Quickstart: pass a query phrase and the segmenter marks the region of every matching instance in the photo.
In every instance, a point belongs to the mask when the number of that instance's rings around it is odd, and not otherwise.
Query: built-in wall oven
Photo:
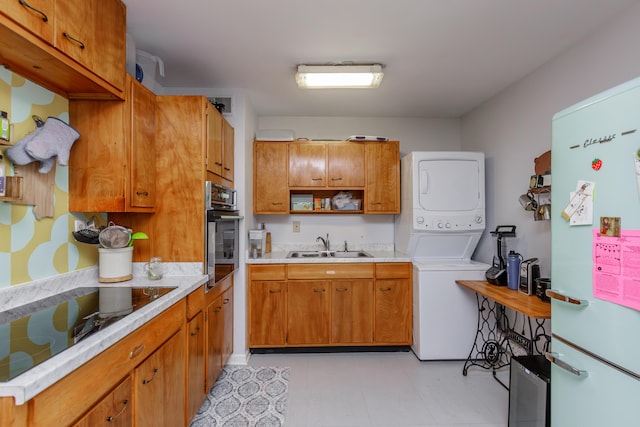
[[[209,279],[206,290],[210,289],[234,272],[239,267],[239,232],[240,220],[244,218],[239,215],[237,208],[237,195],[236,190],[208,181],[205,184],[206,228],[206,235],[205,266]]]

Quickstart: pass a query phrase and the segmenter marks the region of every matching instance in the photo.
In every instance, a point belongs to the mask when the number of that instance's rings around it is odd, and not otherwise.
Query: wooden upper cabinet
[[[287,148],[288,144],[285,142],[270,142],[254,141],[254,176],[253,189],[254,213],[258,214],[279,213],[289,213],[289,193],[287,179]]]
[[[207,171],[219,176],[222,176],[223,155],[223,147],[222,143],[223,135],[223,117],[213,106],[207,105],[208,119],[207,153]]]
[[[3,2],[1,14],[11,19],[22,26],[33,34],[50,44],[53,45],[55,6],[55,2],[51,0],[30,0],[27,2],[20,2],[20,0],[10,0]]]
[[[124,81],[126,54],[126,9],[120,0],[85,0],[81,1],[55,0],[55,35],[54,46],[107,81],[117,87],[123,87]]]
[[[329,187],[362,188],[365,184],[365,144],[356,142],[342,142],[338,143],[327,143],[327,184]]]
[[[29,0],[25,3],[18,0],[5,0],[0,15],[8,19],[0,19],[0,56],[5,64],[14,72],[68,99],[123,99],[126,49],[126,7],[120,0],[85,0],[81,1],[59,0]]]
[[[223,117],[222,124],[223,131],[222,132],[223,137],[222,142],[223,151],[222,173],[222,177],[230,183],[233,183],[234,179],[234,129]]]
[[[289,165],[288,169],[289,173],[289,187],[326,187],[326,144],[321,142],[305,142],[303,143],[290,143],[288,154]]]
[[[80,137],[72,146],[69,164],[69,211],[74,212],[153,212],[155,204],[156,166],[155,133],[156,96],[127,73],[126,101],[73,100],[69,102],[70,124],[78,130]]]
[[[400,213],[400,166],[399,141],[390,141],[388,142],[366,142],[365,147],[366,171],[367,180],[365,190],[365,204],[364,209],[366,214],[396,214]]]

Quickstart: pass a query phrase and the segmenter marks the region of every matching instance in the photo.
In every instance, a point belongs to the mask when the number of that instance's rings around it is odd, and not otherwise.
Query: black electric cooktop
[[[116,322],[149,303],[175,289],[166,287],[133,288],[129,287],[80,287],[69,291],[29,303],[0,313],[0,382],[8,381],[86,338]]]

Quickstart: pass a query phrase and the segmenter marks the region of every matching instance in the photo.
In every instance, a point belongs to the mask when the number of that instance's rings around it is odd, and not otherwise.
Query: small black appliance
[[[507,286],[507,280],[506,263],[502,254],[503,252],[503,237],[515,237],[516,235],[515,231],[516,227],[515,225],[498,225],[494,231],[490,232],[492,235],[497,236],[497,254],[493,260],[492,266],[486,271],[485,276],[487,281],[492,284],[500,286]]]

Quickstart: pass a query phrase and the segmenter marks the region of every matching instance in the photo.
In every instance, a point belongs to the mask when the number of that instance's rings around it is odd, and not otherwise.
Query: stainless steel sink
[[[324,258],[328,257],[333,258],[369,258],[374,256],[364,251],[297,251],[292,251],[287,254],[286,258]]]

